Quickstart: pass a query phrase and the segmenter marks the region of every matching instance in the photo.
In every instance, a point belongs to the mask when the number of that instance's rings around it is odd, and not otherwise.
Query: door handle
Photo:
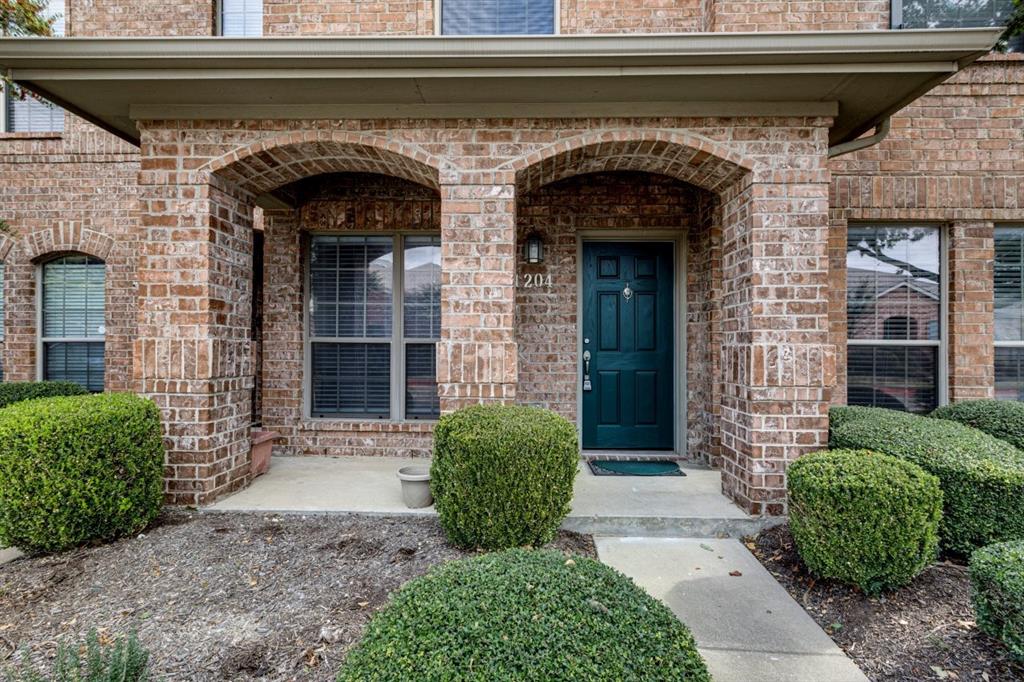
[[[591,358],[591,354],[589,350],[585,350],[583,354],[584,368],[584,375],[590,375],[589,368]]]

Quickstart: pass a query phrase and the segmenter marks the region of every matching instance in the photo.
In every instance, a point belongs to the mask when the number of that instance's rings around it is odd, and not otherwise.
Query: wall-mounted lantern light
[[[544,251],[543,242],[539,234],[533,233],[526,238],[524,252],[524,256],[527,263],[532,264],[538,264],[543,263],[544,257]]]

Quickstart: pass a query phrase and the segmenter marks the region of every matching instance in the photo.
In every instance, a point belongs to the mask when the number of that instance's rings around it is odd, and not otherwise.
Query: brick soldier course
[[[0,351],[6,380],[37,379],[36,266],[56,253],[85,253],[106,262],[106,389],[138,391],[154,398],[165,416],[168,450],[166,494],[172,504],[204,504],[247,484],[254,388],[259,385],[261,427],[281,432],[279,452],[296,455],[430,455],[432,422],[311,418],[304,398],[304,243],[315,233],[441,234],[441,335],[437,347],[436,377],[442,412],[480,402],[536,404],[578,421],[579,239],[604,231],[679,239],[685,296],[678,304],[682,341],[679,452],[722,469],[724,492],[753,514],[785,514],[785,468],[791,460],[827,445],[827,407],[846,402],[846,225],[860,221],[928,221],[947,229],[949,399],[956,400],[993,395],[993,229],[1000,222],[1024,222],[1024,135],[1019,124],[1024,103],[1024,64],[1017,55],[994,55],[966,69],[895,116],[888,140],[863,151],[828,160],[830,116],[775,115],[542,118],[318,118],[199,120],[174,118],[140,120],[138,148],[68,113],[64,134],[0,134],[0,210],[14,232],[0,237],[0,261],[5,262],[5,330]],[[562,0],[558,14],[561,33],[598,33],[791,30],[875,30],[889,26],[888,2],[773,3]],[[264,2],[266,36],[429,35],[435,31],[436,10],[430,1],[286,3]],[[75,36],[211,35],[217,28],[213,3],[181,3],[68,0],[68,31]],[[254,228],[265,236],[260,358],[254,357],[252,333]],[[521,245],[533,234],[542,236],[547,253],[543,267],[524,262]],[[551,274],[551,288],[517,287],[528,274]],[[262,205],[262,195],[286,187],[291,203]]]

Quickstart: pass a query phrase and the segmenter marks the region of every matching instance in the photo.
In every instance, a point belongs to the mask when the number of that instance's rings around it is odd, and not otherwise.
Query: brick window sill
[[[306,418],[301,422],[300,431],[330,431],[392,433],[427,433],[432,432],[437,420],[366,420],[341,419],[327,418]]]
[[[5,132],[0,134],[0,141],[9,140],[61,140],[65,135],[61,132]]]

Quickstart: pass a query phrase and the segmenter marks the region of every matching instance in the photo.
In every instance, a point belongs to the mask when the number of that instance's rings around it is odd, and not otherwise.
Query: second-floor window
[[[447,35],[542,35],[555,33],[555,0],[441,0],[441,33]]]
[[[894,28],[910,29],[990,27],[1006,26],[1014,10],[1014,0],[892,0],[892,24]],[[1024,46],[1024,36],[1017,36],[1010,41],[1009,47],[1014,51],[1020,51]]]
[[[220,0],[220,35],[225,36],[244,37],[263,36],[263,0]]]
[[[26,94],[23,98],[16,96],[12,93],[5,92],[3,98],[3,115],[6,132],[39,133],[64,131],[64,109]],[[52,27],[54,36],[65,36],[65,0],[49,0],[46,6],[47,14],[56,20]]]

